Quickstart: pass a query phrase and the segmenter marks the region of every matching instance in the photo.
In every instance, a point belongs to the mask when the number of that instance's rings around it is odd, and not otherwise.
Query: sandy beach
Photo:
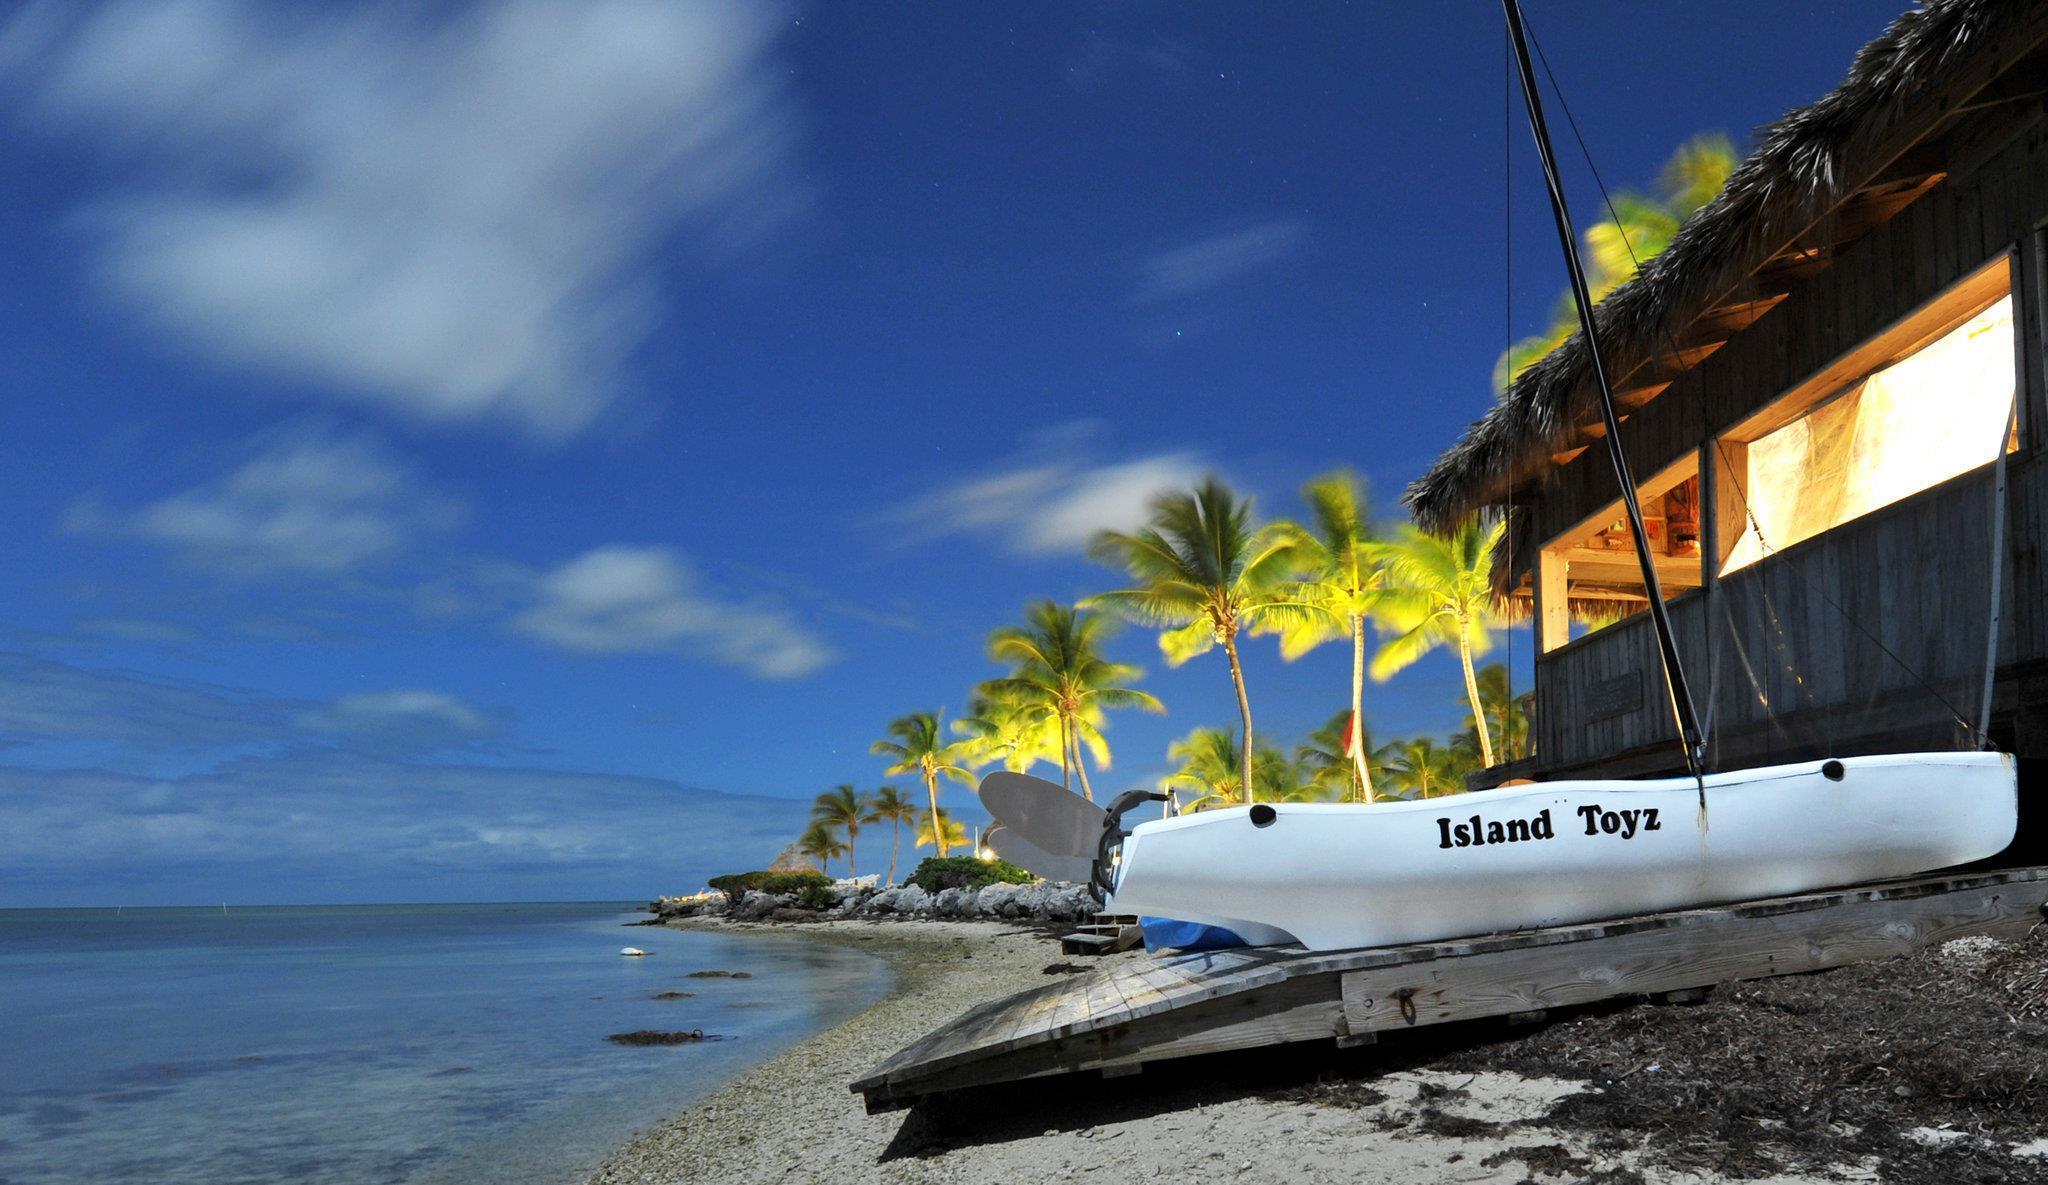
[[[893,992],[866,1012],[760,1066],[620,1150],[590,1180],[595,1185],[682,1183],[1152,1180],[1251,1183],[1584,1181],[1676,1184],[1728,1180],[1699,1165],[1675,1166],[1644,1141],[1544,1122],[1551,1110],[1593,1088],[1592,1080],[1472,1068],[1456,1054],[1385,1047],[1341,1052],[1319,1048],[1157,1065],[1132,1078],[1064,1077],[993,1089],[907,1111],[868,1116],[847,1084],[877,1061],[977,1003],[1046,982],[1048,966],[1065,961],[1043,934],[988,922],[833,922],[804,927],[817,940],[855,944],[891,961],[898,977]],[[1741,1179],[1779,1183],[1884,1179],[1873,1156],[1805,1176],[1743,1173]]]

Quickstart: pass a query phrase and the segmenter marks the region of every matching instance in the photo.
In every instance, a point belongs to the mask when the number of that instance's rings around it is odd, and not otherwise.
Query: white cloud
[[[728,601],[706,591],[698,574],[671,550],[655,547],[608,546],[589,551],[542,576],[537,585],[538,602],[513,621],[515,630],[571,652],[593,654],[681,652],[741,669],[765,678],[794,678],[810,673],[834,658],[828,647],[781,608]]]
[[[1209,469],[1196,454],[1177,451],[1113,463],[1090,463],[1069,457],[1029,458],[1013,461],[985,475],[960,482],[909,502],[887,515],[890,523],[921,539],[978,534],[996,535],[1015,553],[1040,555],[1080,552],[1099,530],[1132,530],[1147,521],[1152,501],[1162,493],[1192,488]]]
[[[398,752],[430,752],[463,745],[497,732],[498,725],[490,716],[458,697],[430,690],[404,689],[347,694],[331,703],[298,714],[292,723],[307,731],[332,734],[347,743],[376,750]]]
[[[267,449],[221,479],[132,510],[114,510],[91,500],[74,507],[65,520],[71,529],[134,536],[165,546],[193,563],[240,576],[263,576],[286,572],[334,576],[402,552],[421,536],[451,529],[464,517],[460,504],[422,487],[406,469],[367,439],[303,434],[275,441]]]
[[[1142,262],[1134,300],[1142,304],[1168,301],[1202,293],[1291,255],[1302,245],[1307,229],[1299,219],[1268,220],[1161,251]]]
[[[59,2],[24,8],[0,29],[0,75],[15,77],[24,118],[136,165],[129,193],[86,217],[109,291],[174,335],[219,358],[431,421],[508,420],[540,438],[563,438],[588,424],[618,393],[620,364],[650,336],[661,314],[658,264],[680,233],[714,263],[771,231],[807,201],[792,162],[796,122],[772,45],[784,22],[776,6],[635,0],[506,0],[460,11],[120,0],[86,10]]]

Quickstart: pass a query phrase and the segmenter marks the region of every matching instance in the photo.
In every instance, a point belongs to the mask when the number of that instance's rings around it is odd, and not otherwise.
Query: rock
[[[641,1030],[607,1035],[606,1040],[620,1045],[643,1046],[675,1045],[698,1042],[708,1039],[701,1029],[682,1031],[667,1031]]]
[[[960,888],[942,889],[933,899],[932,908],[935,913],[944,917],[966,917],[974,914],[979,891]]]
[[[865,902],[861,912],[872,914],[912,916],[929,912],[932,906],[931,896],[918,886],[904,886],[880,891]]]
[[[766,919],[777,910],[792,907],[796,900],[790,895],[765,893],[749,889],[738,903],[729,909],[728,916],[738,920],[755,921]]]
[[[652,999],[660,1001],[694,998],[694,993],[679,991],[665,991],[654,995]]]
[[[1013,917],[1026,916],[1031,912],[1035,886],[1000,883],[987,886],[980,890],[976,899],[976,911],[984,915],[994,917]]]

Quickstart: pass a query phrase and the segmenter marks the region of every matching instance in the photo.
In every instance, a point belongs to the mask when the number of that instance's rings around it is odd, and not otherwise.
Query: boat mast
[[[1678,653],[1645,529],[1635,480],[1620,442],[1619,421],[1598,335],[1589,290],[1577,248],[1577,238],[1560,179],[1530,59],[1519,0],[1502,0],[1530,125],[1540,157],[1585,344],[1598,389],[1607,448],[1621,492],[1649,602],[1671,704],[1681,736],[1688,770],[1696,779],[1703,779],[1705,768],[1703,732]]]

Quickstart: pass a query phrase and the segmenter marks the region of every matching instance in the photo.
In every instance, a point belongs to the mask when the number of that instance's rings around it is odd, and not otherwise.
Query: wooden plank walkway
[[[1038,1076],[1089,1070],[1132,1074],[1149,1061],[1313,1039],[1358,1045],[1389,1029],[1536,1012],[1615,997],[1681,991],[1731,981],[1810,971],[1884,957],[1971,934],[2017,937],[2048,916],[2048,866],[1916,878],[1735,904],[1432,943],[1331,952],[1308,952],[1299,947],[1251,948],[1146,957],[983,1004],[892,1056],[851,1086],[874,1112],[905,1106],[928,1094]]]

